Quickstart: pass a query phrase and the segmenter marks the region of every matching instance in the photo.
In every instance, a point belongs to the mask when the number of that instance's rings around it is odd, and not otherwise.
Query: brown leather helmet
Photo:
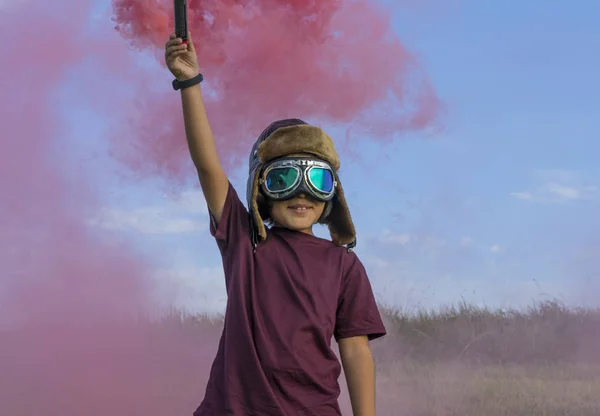
[[[328,163],[335,171],[337,184],[335,196],[331,202],[325,222],[328,226],[333,244],[341,246],[346,246],[351,250],[356,244],[356,232],[338,175],[340,161],[332,139],[320,128],[309,124],[299,119],[286,119],[273,122],[262,132],[253,146],[249,158],[249,173],[246,196],[252,224],[252,241],[254,246],[265,239],[267,235],[264,221],[260,214],[257,200],[260,192],[259,179],[263,166],[274,159],[289,155],[300,153],[310,154]]]

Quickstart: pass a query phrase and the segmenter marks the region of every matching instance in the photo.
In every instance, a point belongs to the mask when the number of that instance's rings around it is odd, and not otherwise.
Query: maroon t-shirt
[[[338,401],[341,366],[331,347],[331,339],[365,335],[374,340],[386,333],[364,266],[355,254],[324,239],[279,227],[271,227],[267,239],[259,244],[255,254],[251,243],[249,214],[230,183],[222,218],[217,226],[212,218],[210,230],[216,240],[222,256],[228,298],[223,331],[207,385],[205,398],[195,412],[194,416],[341,416]]]

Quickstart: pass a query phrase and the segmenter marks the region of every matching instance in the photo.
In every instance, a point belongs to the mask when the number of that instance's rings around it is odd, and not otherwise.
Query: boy
[[[369,341],[386,334],[364,267],[351,249],[355,243],[355,231],[337,173],[339,161],[331,139],[320,129],[297,119],[276,121],[263,132],[252,149],[247,192],[248,211],[243,205],[221,167],[203,103],[196,52],[190,34],[187,45],[172,34],[165,48],[166,64],[175,77],[173,87],[181,91],[187,141],[210,213],[210,231],[216,241],[222,256],[228,300],[223,331],[203,399],[194,416],[340,416],[338,379],[341,367],[330,345],[333,336],[338,342],[354,416],[375,416],[375,374]],[[333,241],[315,237],[311,231],[315,223],[327,224]]]

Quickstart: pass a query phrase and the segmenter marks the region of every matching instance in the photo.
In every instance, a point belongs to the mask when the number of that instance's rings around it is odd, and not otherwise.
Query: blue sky
[[[418,54],[447,109],[444,119],[445,130],[433,138],[413,134],[384,149],[367,141],[361,168],[349,162],[341,173],[359,234],[357,252],[367,267],[377,296],[382,302],[405,308],[430,307],[467,300],[491,306],[520,306],[553,296],[572,304],[597,304],[592,292],[600,287],[600,222],[597,215],[600,195],[599,139],[600,101],[600,54],[599,2],[584,0],[571,7],[566,2],[518,1],[489,2],[458,0],[439,8],[433,1],[421,7],[397,8],[393,25],[406,45]],[[194,186],[177,199],[161,196],[151,184],[126,191],[128,197],[107,199],[106,211],[92,223],[128,234],[142,250],[162,254],[157,279],[179,291],[178,304],[194,311],[220,312],[225,305],[220,256],[208,232],[205,204]],[[74,129],[93,129],[101,138],[103,122],[85,117]],[[231,178],[243,198],[245,190],[244,168]],[[318,229],[319,235],[327,236],[326,230]]]

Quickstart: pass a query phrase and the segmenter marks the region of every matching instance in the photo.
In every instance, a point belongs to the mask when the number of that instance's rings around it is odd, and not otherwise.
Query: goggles
[[[264,195],[270,199],[277,200],[284,200],[289,199],[304,192],[319,201],[325,202],[329,201],[333,198],[337,184],[334,172],[330,165],[325,162],[313,159],[297,158],[286,158],[274,161],[266,165],[262,173],[259,181]]]

